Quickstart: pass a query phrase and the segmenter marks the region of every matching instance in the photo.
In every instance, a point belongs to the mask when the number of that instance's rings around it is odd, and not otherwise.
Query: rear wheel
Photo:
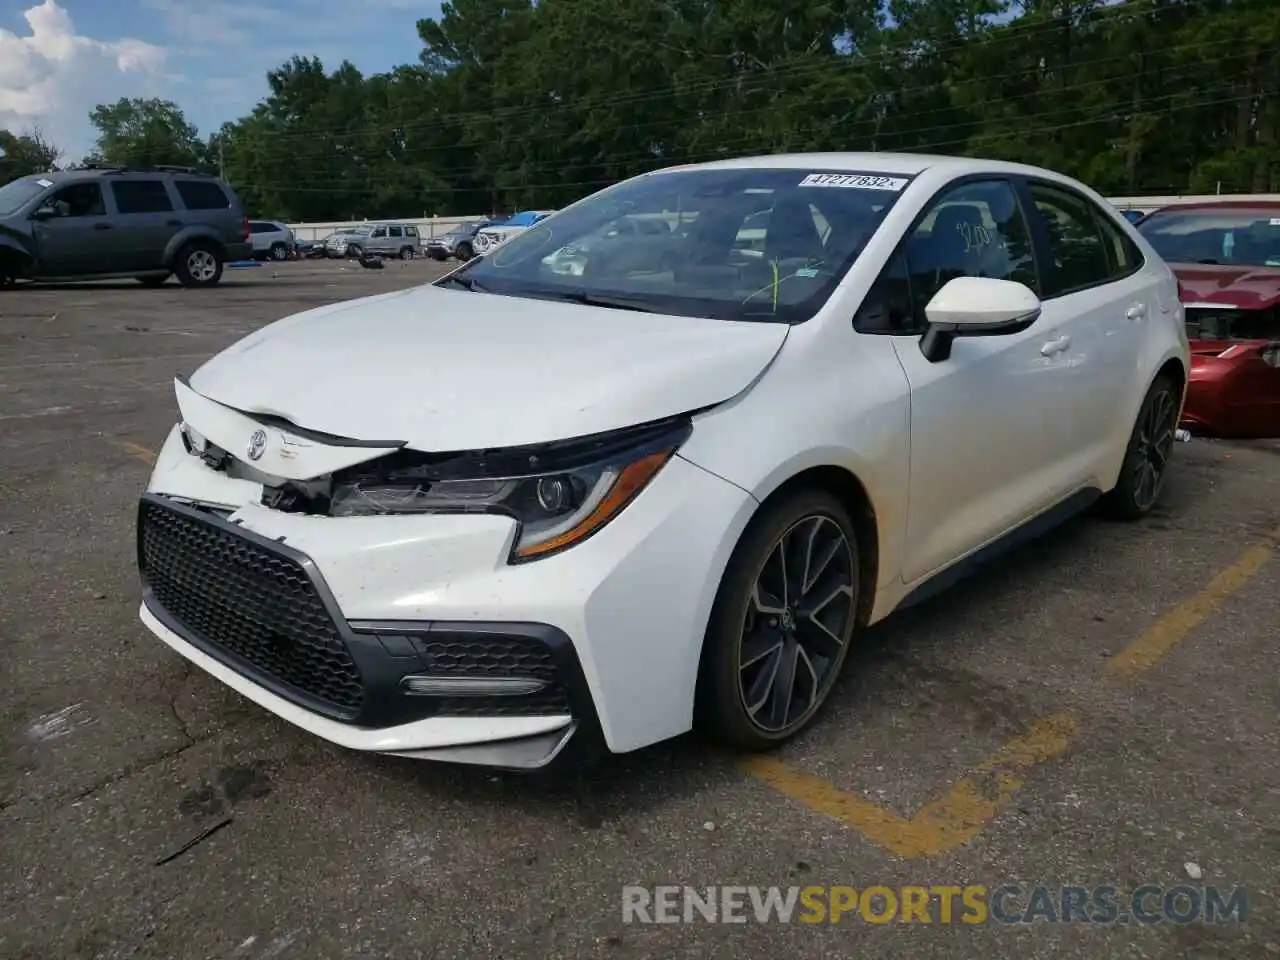
[[[1154,508],[1162,492],[1175,439],[1180,395],[1180,388],[1173,378],[1163,374],[1155,380],[1144,399],[1134,426],[1116,487],[1107,494],[1102,505],[1106,513],[1117,519],[1132,520],[1145,516]]]
[[[179,252],[174,265],[174,272],[181,284],[189,288],[203,288],[215,286],[220,280],[223,272],[223,257],[221,251],[206,241],[192,241],[184,246]]]
[[[783,742],[807,726],[825,702],[844,664],[856,625],[859,587],[859,558],[854,525],[841,501],[823,490],[805,488],[769,506],[751,523],[731,558],[714,603],[701,662],[696,704],[699,727],[735,747],[759,750]]]

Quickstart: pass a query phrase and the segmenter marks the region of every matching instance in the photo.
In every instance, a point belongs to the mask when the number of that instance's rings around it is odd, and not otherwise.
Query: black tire
[[[1173,377],[1162,375],[1155,380],[1145,396],[1134,425],[1116,486],[1101,500],[1103,514],[1117,520],[1135,520],[1146,516],[1156,505],[1163,489],[1174,444],[1182,387]]]
[[[175,258],[173,273],[183,286],[189,288],[207,288],[215,286],[220,281],[224,267],[224,254],[222,250],[207,241],[197,240],[186,243]]]
[[[166,283],[169,278],[168,274],[161,276],[143,276],[135,278],[137,282],[147,287],[159,287]]]
[[[415,259],[416,253],[412,247],[408,246],[401,248],[399,255],[401,260],[411,260]]]
[[[474,249],[471,243],[464,241],[455,246],[455,257],[461,262],[466,262],[475,257]]]
[[[269,254],[269,259],[276,261],[283,261],[288,259],[289,253],[287,246],[283,243],[275,243],[270,247]]]
[[[765,507],[748,527],[728,563],[713,606],[700,664],[695,710],[698,729],[737,749],[762,750],[778,745],[802,730],[819,714],[845,663],[857,622],[860,562],[855,528],[846,508],[836,497],[818,488],[800,489]],[[785,691],[776,685],[789,676]]]
[[[347,258],[361,259],[364,255],[363,247],[357,244],[352,244],[347,246],[346,251]]]

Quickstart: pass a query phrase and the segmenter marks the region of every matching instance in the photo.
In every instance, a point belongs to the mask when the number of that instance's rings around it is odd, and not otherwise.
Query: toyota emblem
[[[248,459],[255,461],[259,460],[262,456],[265,450],[267,442],[267,434],[265,430],[261,429],[257,429],[250,437],[247,450]]]

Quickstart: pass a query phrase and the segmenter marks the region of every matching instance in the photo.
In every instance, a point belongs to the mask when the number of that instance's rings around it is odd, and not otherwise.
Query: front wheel
[[[1155,506],[1163,489],[1175,439],[1180,396],[1180,387],[1170,376],[1160,376],[1154,382],[1145,397],[1132,432],[1116,486],[1104,498],[1102,505],[1105,512],[1116,519],[1133,520],[1147,515]]]
[[[413,260],[416,254],[413,248],[406,246],[400,250],[400,254],[399,255],[401,260]]]
[[[475,257],[474,249],[471,244],[467,242],[463,242],[458,244],[455,250],[455,255],[458,260],[462,262],[466,262]]]
[[[750,525],[731,558],[718,591],[706,635],[698,683],[696,713],[699,726],[728,745],[754,750],[766,749],[789,739],[810,723],[825,702],[844,664],[856,625],[859,595],[859,557],[854,526],[843,503],[822,489],[801,490],[766,508]]]
[[[282,243],[276,243],[271,246],[270,251],[270,258],[275,261],[285,261],[288,257],[288,249],[286,245]]]
[[[364,251],[361,246],[352,244],[346,248],[346,256],[349,258],[362,259],[364,255]]]
[[[214,286],[220,281],[223,271],[223,258],[220,251],[206,241],[192,241],[184,246],[179,252],[174,265],[174,272],[181,284],[189,288],[205,288]]]

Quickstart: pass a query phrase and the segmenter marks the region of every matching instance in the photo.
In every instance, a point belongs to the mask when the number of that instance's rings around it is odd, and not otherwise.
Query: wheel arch
[[[31,253],[16,245],[11,243],[0,242],[0,276],[6,275],[6,270],[11,271],[7,275],[15,279],[25,279],[34,272],[35,260]]]
[[[214,247],[226,259],[226,247],[216,233],[210,229],[198,227],[189,227],[180,231],[171,238],[166,246],[165,257],[165,263],[171,268],[175,265],[176,259],[180,251],[189,243],[193,241],[199,241]]]
[[[738,539],[744,537],[757,516],[774,504],[803,489],[820,489],[833,495],[846,507],[854,524],[859,556],[859,590],[857,620],[859,628],[867,625],[873,611],[879,575],[881,538],[880,525],[872,496],[860,477],[846,467],[833,464],[816,464],[799,469],[780,479],[763,496],[756,494],[759,505]]]

